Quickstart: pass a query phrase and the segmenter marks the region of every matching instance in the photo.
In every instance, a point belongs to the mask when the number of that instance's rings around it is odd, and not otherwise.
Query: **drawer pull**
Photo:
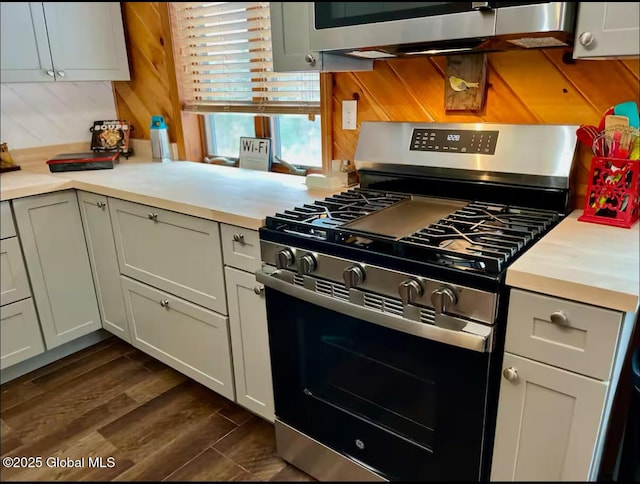
[[[96,204],[97,207],[99,208],[103,208],[107,205],[102,201],[98,201]]]
[[[560,311],[555,311],[551,314],[550,319],[552,323],[560,325],[567,325],[569,321],[567,316],[565,312],[558,310]]]
[[[516,368],[512,367],[507,368],[503,370],[503,375],[505,379],[511,382],[516,382],[519,378],[518,373]]]
[[[244,243],[244,236],[245,235],[236,233],[236,234],[233,235],[233,240],[236,242]]]
[[[156,213],[149,213],[148,216],[149,219],[155,221],[157,221],[158,214]]]
[[[255,286],[254,289],[254,293],[257,295],[262,295],[264,292],[264,286]]]
[[[161,300],[160,303],[161,307],[166,308],[169,306],[169,300]]]

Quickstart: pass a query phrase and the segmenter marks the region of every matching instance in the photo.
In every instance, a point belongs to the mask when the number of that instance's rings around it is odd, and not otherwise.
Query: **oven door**
[[[485,2],[313,2],[313,9],[310,18],[310,49],[320,51],[365,48],[369,47],[465,39],[485,38],[494,35],[495,11],[490,9],[479,9],[476,4]]]
[[[277,285],[278,289],[266,287],[266,299],[276,415],[278,420],[388,480],[477,480],[484,477],[482,465],[490,353],[461,348],[392,329],[335,310],[341,303],[314,293],[312,298],[326,299],[332,303],[311,302],[290,294],[284,285]],[[313,292],[292,286],[293,291]],[[263,280],[268,287],[269,276]]]

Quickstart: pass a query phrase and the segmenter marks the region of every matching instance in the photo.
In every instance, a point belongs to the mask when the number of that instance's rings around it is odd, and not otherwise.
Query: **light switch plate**
[[[342,100],[342,130],[356,130],[357,126],[357,100]]]

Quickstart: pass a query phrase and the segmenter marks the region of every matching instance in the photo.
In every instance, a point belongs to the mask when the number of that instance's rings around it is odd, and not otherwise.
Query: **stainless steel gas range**
[[[321,480],[421,480],[488,480],[489,476],[509,292],[504,283],[507,267],[567,214],[570,199],[569,180],[577,145],[576,126],[363,122],[355,159],[361,186],[269,217],[260,232],[263,266],[256,276],[265,286],[275,403],[277,451],[286,460]]]

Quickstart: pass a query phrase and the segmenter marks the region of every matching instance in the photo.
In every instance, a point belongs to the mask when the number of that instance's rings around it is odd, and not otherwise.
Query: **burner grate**
[[[394,204],[408,197],[408,195],[373,191],[365,189],[355,188],[320,200],[278,213],[271,217],[266,217],[266,227],[277,230],[323,240],[328,240],[330,230],[363,216]]]
[[[266,219],[267,228],[293,235],[360,248],[381,254],[487,274],[498,274],[516,257],[560,220],[560,214],[554,211],[476,201],[470,202],[406,237],[396,239],[384,235],[383,227],[379,228],[380,232],[359,230],[350,222],[403,201],[411,197],[407,194],[355,188],[312,203],[280,212]]]
[[[504,268],[507,262],[520,252],[551,225],[558,220],[558,214],[552,211],[534,210],[518,207],[476,202],[473,202],[411,235],[400,240],[405,255],[412,254],[418,255],[421,250],[430,251],[432,256],[443,265],[492,273],[498,273]]]

